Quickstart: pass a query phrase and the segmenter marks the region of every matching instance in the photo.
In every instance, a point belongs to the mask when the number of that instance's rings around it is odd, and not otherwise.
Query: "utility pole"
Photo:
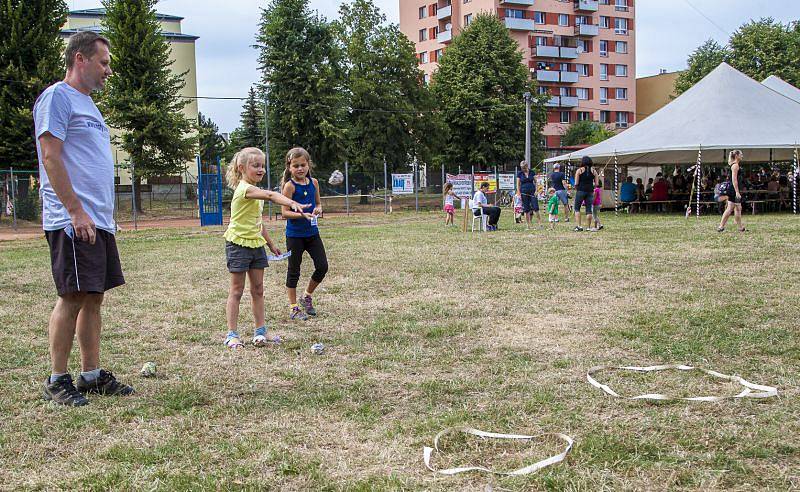
[[[531,159],[531,92],[525,92],[524,95],[525,103],[526,107],[525,112],[526,119],[525,140],[525,161],[528,163],[529,169],[533,169],[530,161]]]
[[[270,155],[269,150],[268,125],[268,98],[267,91],[265,88],[264,97],[264,113],[265,135],[265,158],[267,181],[267,188],[272,192],[271,185]],[[272,220],[272,202],[268,200],[268,220]]]

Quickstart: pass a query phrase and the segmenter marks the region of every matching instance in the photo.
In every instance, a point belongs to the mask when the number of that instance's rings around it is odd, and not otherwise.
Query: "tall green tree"
[[[219,128],[211,119],[206,117],[201,113],[199,113],[198,120],[198,153],[201,159],[201,162],[208,163],[216,162],[216,158],[222,158],[226,149],[226,142],[219,133]]]
[[[0,166],[12,166],[31,169],[37,166],[36,150],[33,135],[32,109],[38,95],[49,85],[64,77],[63,44],[59,32],[67,17],[67,7],[64,0],[5,0],[0,2],[0,77],[0,146]]]
[[[255,147],[263,149],[265,141],[264,126],[263,103],[258,97],[255,89],[251,87],[249,91],[248,97],[244,103],[242,112],[240,115],[240,124],[239,131],[237,135],[238,140],[237,143],[240,147],[237,151],[244,147]]]
[[[172,64],[170,46],[162,34],[155,10],[156,0],[103,0],[107,13],[103,32],[111,43],[113,75],[110,79],[102,102],[106,117],[111,126],[121,130],[121,147],[129,156],[129,163],[133,164],[134,192],[140,207],[139,187],[142,178],[180,173],[193,157],[197,148],[196,125],[182,112],[190,101],[179,96],[185,84],[184,74],[174,74],[170,68]]]
[[[272,156],[282,156],[290,147],[299,145],[309,150],[318,168],[329,169],[344,161],[346,150],[346,115],[341,52],[337,45],[332,27],[325,19],[310,11],[307,0],[273,0],[262,12],[257,39],[260,68],[263,72],[262,87],[268,98],[270,149]]]
[[[434,101],[423,82],[423,73],[419,70],[414,45],[395,25],[386,25],[386,18],[371,0],[355,0],[340,7],[340,17],[336,25],[339,40],[345,54],[346,86],[350,110],[347,121],[349,130],[348,147],[348,158],[353,168],[369,173],[382,173],[384,159],[392,167],[403,167],[414,159],[429,160],[434,136],[432,116]]]
[[[775,75],[796,86],[800,83],[800,22],[796,21],[788,24],[783,24],[771,18],[766,18],[744,24],[731,36],[727,45],[723,46],[713,40],[708,40],[690,55],[687,61],[688,69],[679,76],[675,84],[675,90],[677,94],[683,93],[708,74],[722,62],[726,62],[738,70],[759,81],[771,75]]]
[[[561,139],[562,145],[566,146],[593,145],[609,138],[615,135],[615,132],[604,125],[600,123],[592,121],[579,121],[570,125]]]
[[[494,15],[481,14],[475,17],[472,23],[455,37],[439,62],[439,70],[434,74],[431,89],[437,99],[446,129],[443,157],[447,163],[484,168],[491,166],[518,162],[524,154],[525,132],[525,107],[523,96],[525,92],[536,94],[534,81],[530,80],[528,69],[523,65],[518,45],[510,36],[504,24]],[[540,155],[538,135],[545,122],[544,96],[533,96],[532,111],[532,160]]]
[[[690,88],[709,73],[721,63],[728,60],[729,54],[728,48],[721,45],[713,39],[709,39],[692,53],[687,60],[688,69],[680,73],[675,83],[675,91],[677,95],[681,94]]]

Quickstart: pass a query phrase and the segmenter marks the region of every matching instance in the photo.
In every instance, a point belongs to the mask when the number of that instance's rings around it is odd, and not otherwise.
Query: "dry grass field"
[[[286,263],[274,264],[265,274],[269,327],[285,339],[279,347],[231,352],[222,346],[228,278],[220,229],[123,231],[118,239],[128,284],[109,293],[104,309],[103,365],[137,389],[137,395],[124,399],[93,397],[89,407],[69,409],[44,404],[39,394],[48,369],[46,322],[55,298],[44,239],[0,242],[0,367],[3,381],[0,393],[0,489],[127,490],[488,490],[746,490],[800,490],[800,218],[786,215],[747,216],[748,233],[715,233],[715,217],[687,220],[677,216],[605,216],[606,229],[598,233],[573,233],[567,223],[555,231],[524,231],[504,214],[499,233],[467,234],[441,225],[439,213],[334,217],[320,221],[332,268],[316,299],[319,317],[306,322],[288,323],[284,287]],[[567,461],[525,477],[504,478],[472,473],[448,477],[432,475],[422,464],[422,450],[441,429],[464,425],[489,431],[534,434],[562,431],[576,440]],[[612,398],[587,384],[584,371],[595,364],[687,363],[779,387],[780,396],[761,400],[650,403]],[[523,446],[452,436],[443,442],[445,454],[435,456],[436,467],[481,464],[510,470],[557,452],[562,444],[548,437]],[[641,375],[607,371],[597,377],[627,395],[658,391],[677,395],[736,394],[741,388],[694,374],[663,372]],[[137,372],[146,360],[158,363],[159,378],[143,380]],[[246,293],[240,321],[248,340],[253,330]],[[315,356],[309,348],[316,341],[328,346],[324,355]],[[311,272],[306,258],[303,279]]]

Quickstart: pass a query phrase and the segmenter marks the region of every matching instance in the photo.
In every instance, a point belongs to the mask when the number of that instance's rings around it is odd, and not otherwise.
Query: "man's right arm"
[[[95,239],[95,224],[85,211],[73,188],[62,159],[63,142],[48,132],[44,132],[39,138],[42,155],[42,161],[49,181],[58,198],[67,210],[71,218],[75,234],[82,240],[94,245]]]

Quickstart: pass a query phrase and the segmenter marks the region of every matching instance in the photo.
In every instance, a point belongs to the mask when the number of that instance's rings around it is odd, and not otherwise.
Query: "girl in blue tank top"
[[[317,221],[322,212],[322,207],[318,181],[311,176],[312,162],[309,153],[303,148],[297,147],[287,152],[282,180],[282,192],[284,196],[291,197],[300,204],[314,206],[310,221],[304,214],[296,212],[287,207],[282,207],[282,215],[287,219],[286,234],[287,250],[291,252],[288,262],[286,286],[290,307],[290,320],[304,320],[317,314],[312,301],[312,295],[324,278],[328,270],[328,264],[324,246],[320,236]],[[303,295],[298,302],[296,290],[300,275],[303,252],[308,252],[314,264],[314,271]]]

